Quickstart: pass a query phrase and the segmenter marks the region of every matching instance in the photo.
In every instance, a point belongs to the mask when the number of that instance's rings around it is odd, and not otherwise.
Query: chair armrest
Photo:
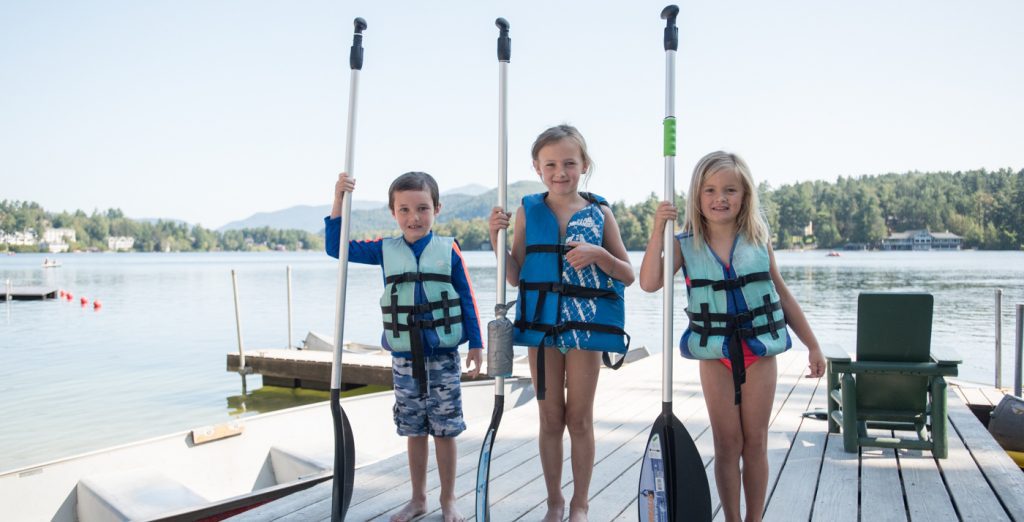
[[[830,361],[841,362],[850,362],[850,356],[841,346],[835,343],[823,343],[820,347],[825,358]]]
[[[952,349],[936,348],[933,347],[930,354],[932,361],[940,365],[946,366],[947,365],[957,365],[962,363],[962,357]]]
[[[920,362],[899,362],[877,361],[856,361],[843,365],[844,371],[848,373],[857,374],[867,373],[874,374],[889,374],[931,376],[957,376],[959,368],[955,365],[938,364],[933,362],[928,363]]]

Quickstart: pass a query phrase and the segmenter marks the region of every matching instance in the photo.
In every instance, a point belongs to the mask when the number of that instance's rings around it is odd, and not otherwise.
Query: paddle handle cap
[[[661,13],[661,18],[666,20],[666,26],[664,32],[664,48],[666,51],[671,50],[675,51],[678,47],[678,29],[675,22],[679,12],[679,7],[673,4],[665,7]]]

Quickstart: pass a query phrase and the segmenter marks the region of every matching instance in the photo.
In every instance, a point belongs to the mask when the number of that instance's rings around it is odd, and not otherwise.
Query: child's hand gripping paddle
[[[674,348],[673,329],[674,221],[665,225],[663,268],[663,341],[662,412],[654,423],[644,454],[638,490],[638,521],[649,522],[711,521],[710,491],[703,462],[692,438],[672,411],[672,360]],[[675,120],[674,113],[674,61],[678,43],[678,30],[675,24],[679,10],[677,6],[671,5],[662,10],[661,17],[667,21],[664,33],[664,46],[666,53],[666,112],[664,120],[665,198],[668,202],[674,201]]]
[[[353,436],[350,423],[340,404],[345,305],[350,229],[351,193],[345,192],[342,196],[342,216],[339,249],[339,271],[331,386],[330,397],[335,439],[334,471],[331,518],[332,522],[343,521],[351,500],[353,487],[355,456]],[[350,83],[345,166],[345,172],[354,178],[354,164],[353,166],[358,78],[363,63],[362,33],[367,27],[365,20],[357,17],[354,21],[355,30],[350,55],[351,79]]]
[[[496,249],[497,267],[496,318],[488,324],[488,374],[495,378],[495,399],[491,422],[486,433],[479,456],[476,491],[476,521],[490,522],[489,501],[489,472],[491,453],[504,408],[504,378],[512,375],[512,323],[504,316],[513,303],[506,303],[506,257],[507,231],[501,228],[498,232]],[[507,69],[510,61],[511,41],[508,33],[510,25],[505,19],[499,18],[494,22],[499,29],[497,44],[499,68],[499,165],[497,195],[497,205],[504,210],[507,203]]]

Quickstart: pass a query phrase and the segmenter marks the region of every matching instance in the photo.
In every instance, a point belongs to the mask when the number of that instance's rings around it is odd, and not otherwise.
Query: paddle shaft
[[[351,193],[343,191],[338,263],[338,285],[336,301],[335,331],[331,383],[331,406],[335,437],[334,480],[332,495],[332,521],[337,522],[344,520],[352,492],[354,461],[354,442],[351,438],[351,429],[340,403],[340,395],[342,379],[342,353],[344,337],[344,326],[350,229]],[[354,178],[354,156],[358,93],[358,81],[363,61],[362,32],[368,26],[363,18],[355,18],[354,23],[355,30],[350,55],[350,82],[345,163],[345,172]]]

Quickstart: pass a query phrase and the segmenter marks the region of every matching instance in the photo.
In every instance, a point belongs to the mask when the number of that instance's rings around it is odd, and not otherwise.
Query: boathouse
[[[911,231],[893,233],[888,237],[881,240],[881,249],[886,250],[913,250],[918,251],[941,250],[961,250],[962,237],[949,232],[931,232],[927,230],[913,230]]]

